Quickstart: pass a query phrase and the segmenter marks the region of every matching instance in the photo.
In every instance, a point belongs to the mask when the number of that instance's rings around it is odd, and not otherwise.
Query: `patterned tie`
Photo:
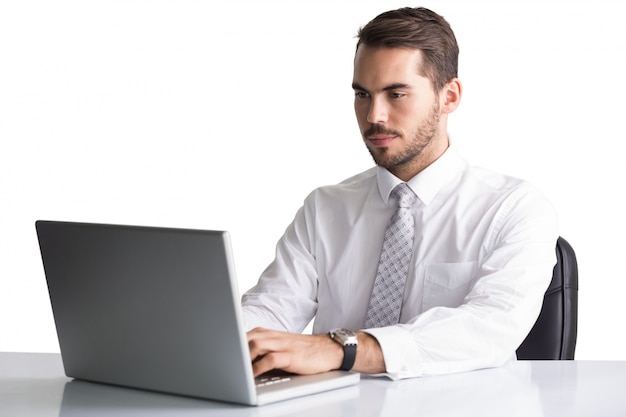
[[[398,200],[398,210],[392,217],[386,230],[377,273],[366,317],[366,328],[383,327],[399,323],[399,319],[406,279],[412,253],[414,237],[414,220],[411,209],[417,197],[406,183],[401,183],[392,190],[391,196]]]

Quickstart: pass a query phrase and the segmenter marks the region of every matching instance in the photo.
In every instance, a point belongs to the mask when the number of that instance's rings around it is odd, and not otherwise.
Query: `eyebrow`
[[[382,91],[390,91],[400,89],[409,89],[412,87],[408,84],[402,83],[393,83],[383,88]],[[355,90],[359,90],[367,92],[367,90],[357,83],[353,83],[351,87]]]

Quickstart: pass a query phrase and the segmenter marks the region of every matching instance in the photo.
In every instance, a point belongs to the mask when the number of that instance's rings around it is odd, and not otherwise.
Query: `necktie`
[[[398,202],[398,210],[392,217],[386,229],[377,273],[366,317],[366,328],[382,327],[397,324],[399,319],[406,279],[413,248],[414,232],[414,220],[411,209],[417,197],[405,182],[394,187],[391,194]]]

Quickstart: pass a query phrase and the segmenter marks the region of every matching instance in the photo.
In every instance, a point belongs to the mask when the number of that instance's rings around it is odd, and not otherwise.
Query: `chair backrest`
[[[542,308],[538,319],[526,338],[517,350],[517,359],[548,359],[555,360],[574,359],[577,334],[578,296],[578,270],[575,252],[569,243],[559,236],[556,247],[557,262],[554,268],[552,280],[545,294]]]

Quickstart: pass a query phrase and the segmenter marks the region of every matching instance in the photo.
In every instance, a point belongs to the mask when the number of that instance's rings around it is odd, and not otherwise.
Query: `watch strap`
[[[344,358],[340,368],[338,369],[348,371],[352,369],[354,365],[356,357],[357,345],[355,344],[344,344],[343,346],[344,354]]]

